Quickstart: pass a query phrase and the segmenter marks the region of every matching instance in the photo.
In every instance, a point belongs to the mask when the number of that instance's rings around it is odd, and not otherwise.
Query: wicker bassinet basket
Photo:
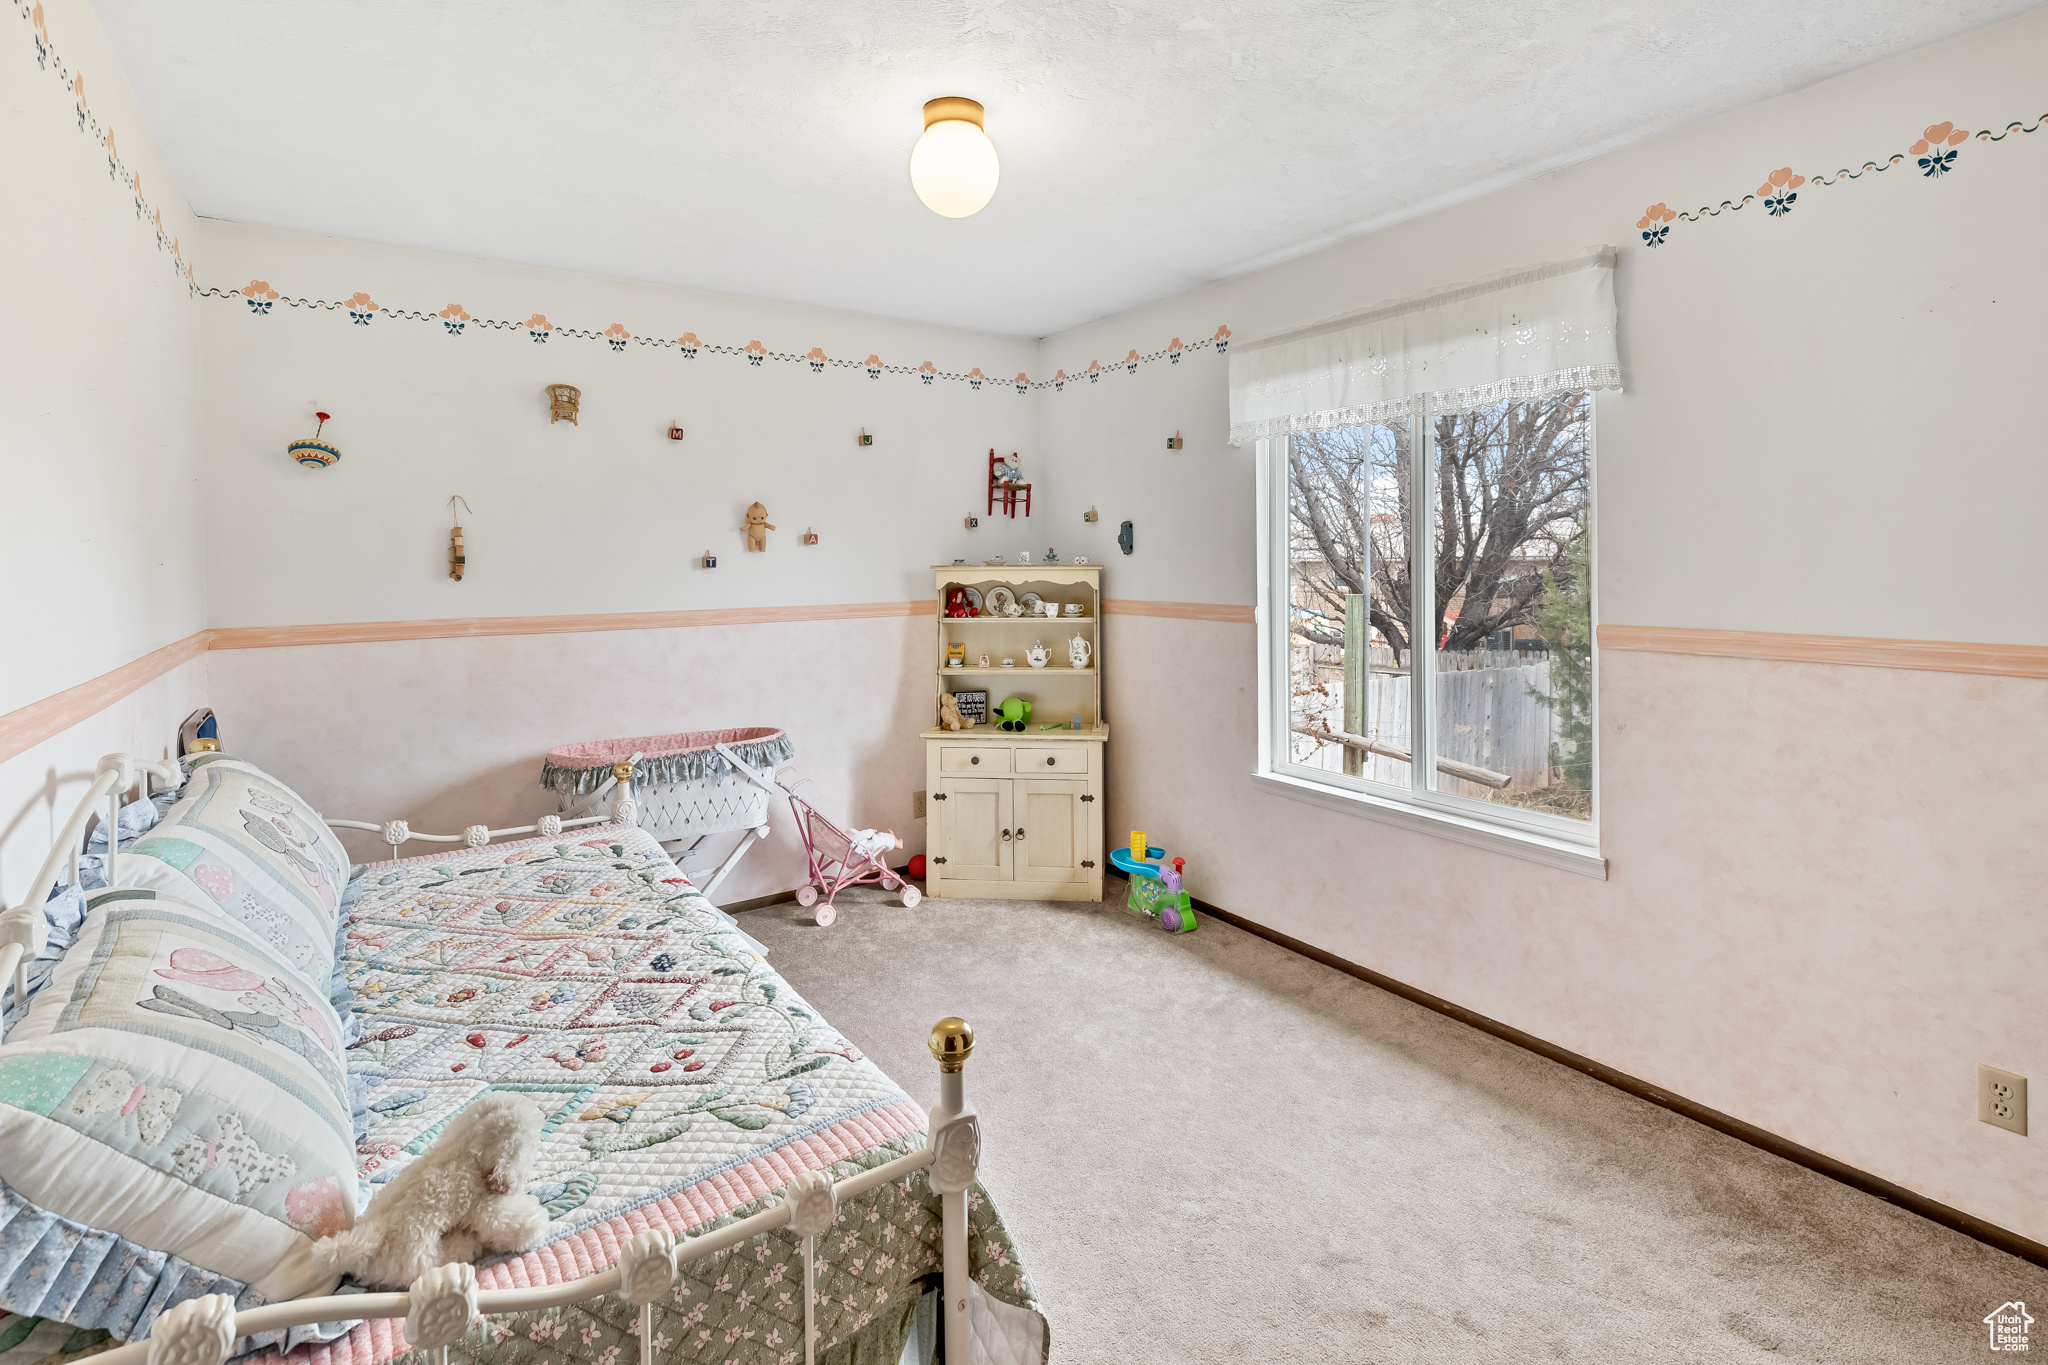
[[[733,767],[716,746],[724,745],[745,764],[765,774],[793,758],[793,744],[779,727],[748,727],[722,730],[590,741],[560,746],[547,752],[541,785],[562,794],[565,806],[600,790],[611,780],[614,764],[640,755],[635,764],[634,793],[640,809],[639,825],[663,842],[735,830],[754,829],[767,824],[769,793]]]

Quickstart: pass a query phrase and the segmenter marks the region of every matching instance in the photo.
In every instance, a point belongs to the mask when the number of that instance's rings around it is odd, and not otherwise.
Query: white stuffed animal
[[[332,1270],[347,1273],[368,1288],[405,1288],[435,1265],[471,1261],[482,1253],[523,1251],[536,1246],[548,1227],[550,1216],[533,1195],[524,1193],[540,1143],[541,1116],[533,1106],[515,1094],[494,1091],[464,1108],[421,1155],[388,1182],[352,1228],[314,1243],[314,1258]]]

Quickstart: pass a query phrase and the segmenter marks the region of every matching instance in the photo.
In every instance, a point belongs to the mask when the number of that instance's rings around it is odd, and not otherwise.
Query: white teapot
[[[1032,668],[1044,668],[1049,661],[1049,653],[1040,641],[1035,641],[1033,646],[1026,652],[1026,660]]]
[[[1088,667],[1091,650],[1090,642],[1078,633],[1068,641],[1068,649],[1071,666],[1077,669]]]

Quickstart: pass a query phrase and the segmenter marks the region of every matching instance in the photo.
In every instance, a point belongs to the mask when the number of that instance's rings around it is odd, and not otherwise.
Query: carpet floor
[[[925,1105],[936,1099],[937,1072],[923,1045],[932,1022],[957,1012],[978,1032],[965,1081],[984,1123],[984,1179],[1013,1231],[1050,1321],[1058,1365],[1224,1362],[1942,1362],[1986,1359],[1984,1315],[2010,1299],[2034,1304],[2048,1338],[2047,1272],[1210,918],[1191,937],[1168,936],[1110,904],[927,900],[911,911],[869,888],[842,896],[838,923],[821,930],[792,902],[742,915],[787,979]]]

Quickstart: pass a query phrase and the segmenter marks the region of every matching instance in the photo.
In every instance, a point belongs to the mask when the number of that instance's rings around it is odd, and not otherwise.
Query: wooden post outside
[[[1347,593],[1345,599],[1343,706],[1344,713],[1343,728],[1347,733],[1362,734],[1365,728],[1367,666],[1369,653],[1364,594]],[[1362,750],[1347,746],[1343,753],[1343,770],[1346,775],[1363,776],[1366,756]]]

